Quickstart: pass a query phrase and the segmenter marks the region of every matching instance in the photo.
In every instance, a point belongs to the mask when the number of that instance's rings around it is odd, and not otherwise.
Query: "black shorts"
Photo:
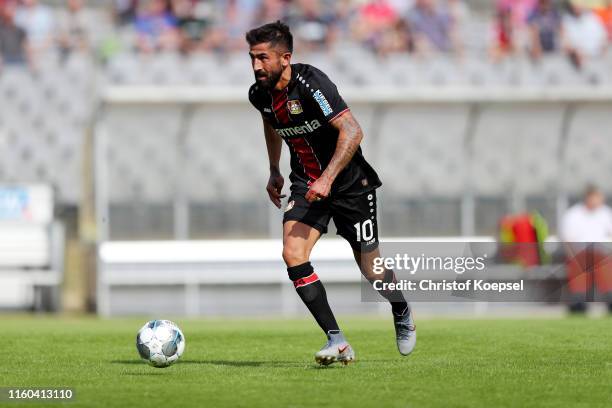
[[[299,190],[294,190],[289,198],[283,219],[283,223],[290,220],[295,220],[313,227],[323,234],[327,232],[328,223],[332,217],[338,234],[348,241],[353,250],[366,253],[378,248],[377,210],[376,191],[374,190],[355,197],[347,197],[339,198],[331,197],[323,200],[310,203],[305,198],[305,191]]]

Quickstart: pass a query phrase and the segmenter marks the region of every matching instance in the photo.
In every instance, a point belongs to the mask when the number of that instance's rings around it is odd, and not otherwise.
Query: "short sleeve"
[[[258,86],[255,84],[250,87],[248,94],[248,97],[250,102],[256,109],[260,111],[262,110],[261,103],[258,91]]]
[[[309,87],[305,88],[309,92],[312,99],[313,105],[320,114],[321,118],[328,122],[333,120],[341,114],[348,110],[348,106],[339,93],[336,86],[323,72],[316,70],[308,80]]]

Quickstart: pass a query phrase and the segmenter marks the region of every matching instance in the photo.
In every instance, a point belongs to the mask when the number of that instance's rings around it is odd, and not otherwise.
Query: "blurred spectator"
[[[187,54],[198,50],[202,50],[206,48],[206,31],[210,28],[211,24],[210,18],[204,13],[202,8],[198,8],[196,2],[192,0],[171,0],[173,15],[177,18],[177,24],[179,32],[180,46],[181,53]]]
[[[530,34],[529,52],[533,59],[538,59],[544,54],[552,53],[558,51],[559,47],[561,32],[561,17],[559,11],[554,4],[552,0],[539,0],[528,18]]]
[[[612,239],[612,209],[605,204],[604,194],[594,186],[588,186],[583,201],[570,208],[562,217],[560,234],[567,251],[567,264],[568,286],[571,297],[570,311],[577,312],[582,312],[586,310],[585,299],[589,284],[595,284],[599,293],[607,297],[609,311],[612,312],[612,262],[610,262],[610,247],[606,248],[602,245],[592,245],[597,243],[608,242]]]
[[[55,23],[51,9],[47,5],[42,5],[36,0],[21,0],[16,12],[15,17],[16,24],[25,30],[27,34],[29,47],[32,53],[37,54],[41,53],[49,49],[53,44],[54,40],[53,36],[55,28]]]
[[[498,24],[501,12],[510,14],[509,19],[508,26],[512,27],[512,42],[516,51],[528,49],[531,43],[531,32],[528,22],[529,17],[536,6],[538,0],[496,0],[496,19]],[[503,18],[508,20],[508,16],[504,15]]]
[[[137,35],[137,49],[141,52],[146,53],[150,53],[158,51],[170,51],[178,49],[178,41],[177,20],[169,11],[167,1],[161,0],[144,0],[139,3],[139,9],[134,23]]]
[[[279,20],[285,20],[287,16],[288,12],[287,2],[280,0],[262,0],[260,7],[258,12],[256,12],[255,25],[259,25]],[[239,11],[243,13],[242,9]]]
[[[608,36],[608,41],[612,43],[612,0],[606,0],[603,6],[595,10],[597,14],[601,20],[607,32]]]
[[[513,26],[520,30],[524,28],[532,11],[534,10],[538,0],[496,0],[496,10],[505,10],[510,13]]]
[[[380,53],[385,54],[403,52],[407,52],[411,53],[415,51],[415,44],[413,35],[405,19],[398,19],[395,25],[391,29],[386,31],[381,46]]]
[[[353,34],[355,38],[365,46],[375,51],[390,48],[389,40],[393,41],[392,37],[396,32],[397,29],[403,29],[400,25],[400,16],[387,0],[371,0],[363,5],[358,11],[354,21]]]
[[[582,67],[586,59],[592,58],[601,55],[607,43],[607,34],[603,25],[600,20],[592,11],[585,9],[571,1],[566,1],[564,4],[565,13],[563,17],[563,33],[564,47],[572,63],[578,68]]]
[[[515,39],[515,32],[514,21],[512,17],[512,9],[506,6],[502,6],[497,9],[495,21],[493,25],[493,36],[491,48],[491,55],[494,61],[498,61],[509,55],[513,54],[516,48]]]
[[[350,38],[352,37],[353,23],[357,19],[358,9],[353,4],[352,0],[340,0],[335,2],[332,10],[335,16],[335,29],[339,40]]]
[[[299,50],[334,50],[336,42],[360,45],[378,54],[416,52],[424,54],[447,53],[461,54],[464,49],[478,51],[482,48],[478,17],[471,17],[468,0],[166,0],[113,0],[108,2],[116,24],[111,32],[101,32],[98,18],[93,15],[99,8],[88,7],[86,0],[65,0],[65,7],[57,7],[57,16],[46,6],[47,0],[17,0],[16,25],[24,29],[33,55],[56,44],[64,57],[76,51],[96,49],[100,56],[116,55],[126,44],[135,44],[139,52],[178,51],[185,53],[218,51],[236,52],[244,49],[244,32],[255,26],[280,19],[290,24]],[[601,45],[600,26],[604,26],[608,38],[612,44],[612,0],[606,0],[594,14],[568,5],[566,16],[557,5],[561,0],[494,0],[496,10],[488,46],[489,53],[495,61],[525,50],[535,59],[546,53],[567,52],[578,67],[585,58],[597,57],[605,47]],[[595,22],[595,14],[602,23],[598,26]]]
[[[407,14],[409,11],[414,5],[414,0],[388,0],[388,3],[391,5],[398,15],[402,16]]]
[[[438,7],[434,0],[416,0],[415,4],[408,14],[407,19],[408,25],[415,38],[416,52],[428,52],[432,51],[447,52],[451,52],[455,50],[453,29],[454,29],[453,19],[448,10]]]
[[[67,7],[58,13],[57,26],[58,31],[57,38],[62,55],[66,56],[75,51],[89,51],[92,45],[91,31],[97,24],[96,20],[89,9],[84,8],[84,0],[67,0]]]
[[[121,26],[131,24],[136,17],[137,12],[138,8],[138,0],[113,0],[113,12],[115,19],[116,23]]]
[[[12,0],[0,1],[0,68],[5,65],[23,64],[27,63],[28,59],[27,34],[23,28],[17,26],[15,22],[16,5],[16,1]]]
[[[297,0],[294,11],[289,17],[288,21],[292,29],[292,32],[299,48],[305,50],[324,49],[322,48],[330,49],[334,37],[334,33],[335,17],[330,10],[323,10],[320,0]]]
[[[244,49],[244,35],[250,29],[259,24],[263,7],[261,0],[216,0],[215,4],[216,16],[213,28],[207,41],[208,48],[212,48],[220,51],[231,51]],[[275,19],[269,21],[277,21]]]
[[[569,242],[604,242],[612,239],[612,209],[605,204],[605,195],[595,186],[588,186],[583,197],[583,201],[570,208],[564,215],[562,219],[561,230],[561,235],[564,241]]]
[[[453,37],[454,44],[458,51],[462,51],[465,45],[462,41],[467,37],[466,28],[469,24],[471,16],[470,14],[470,10],[465,0],[446,0],[446,6],[451,17],[453,25]]]

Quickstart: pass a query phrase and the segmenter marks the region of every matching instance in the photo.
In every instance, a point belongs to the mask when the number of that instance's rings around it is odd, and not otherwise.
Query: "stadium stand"
[[[53,194],[48,185],[1,185],[0,190],[0,308],[7,309],[27,308],[33,310],[55,311],[59,309],[59,287],[62,282],[64,263],[64,230],[61,224],[53,220]]]
[[[230,38],[228,32],[241,34],[247,27],[223,24],[226,11],[214,8],[222,2],[194,1],[200,17],[207,21],[202,43],[192,49],[161,49],[148,53],[137,47],[138,37],[133,19],[137,9],[116,10],[111,19],[109,1],[89,1],[85,10],[95,12],[99,21],[83,49],[52,47],[19,64],[6,62],[0,68],[0,183],[42,183],[51,185],[60,218],[72,213],[70,224],[94,196],[98,209],[98,244],[108,240],[235,239],[276,237],[280,215],[270,209],[263,192],[267,166],[259,119],[246,100],[246,92],[253,79],[242,38]],[[310,48],[297,36],[294,61],[310,63],[322,69],[337,83],[366,132],[363,152],[379,171],[386,187],[381,191],[380,218],[382,236],[494,236],[500,216],[513,211],[536,210],[544,215],[554,233],[559,215],[590,181],[611,193],[606,176],[612,168],[609,138],[602,130],[610,127],[609,109],[612,102],[612,55],[607,52],[576,67],[561,50],[533,59],[518,39],[514,51],[495,58],[489,55],[492,2],[469,1],[471,12],[461,28],[463,46],[450,52],[421,52],[408,42],[392,52],[385,45],[354,37],[350,21],[337,18],[338,38]],[[363,2],[353,2],[347,16],[357,15]],[[287,14],[300,14],[296,4],[286,1]],[[42,1],[63,12],[63,1]],[[327,11],[333,9],[333,2],[323,1]],[[261,22],[247,19],[249,26]],[[93,186],[88,174],[94,172]]]
[[[612,147],[612,139],[607,133],[602,131],[601,125],[609,120],[609,108],[604,105],[577,106],[564,151],[564,164],[562,181],[566,191],[573,199],[582,193],[580,187],[590,183],[596,183],[607,193],[611,193],[612,189],[607,176],[612,169],[612,160],[607,153]]]

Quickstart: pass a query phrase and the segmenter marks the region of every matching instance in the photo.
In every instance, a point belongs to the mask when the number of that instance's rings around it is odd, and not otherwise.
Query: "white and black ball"
[[[185,338],[179,327],[174,323],[168,320],[153,320],[146,323],[139,331],[137,335],[136,342],[138,352],[141,358],[154,367],[162,368],[170,366],[178,360],[184,352],[185,346]]]

